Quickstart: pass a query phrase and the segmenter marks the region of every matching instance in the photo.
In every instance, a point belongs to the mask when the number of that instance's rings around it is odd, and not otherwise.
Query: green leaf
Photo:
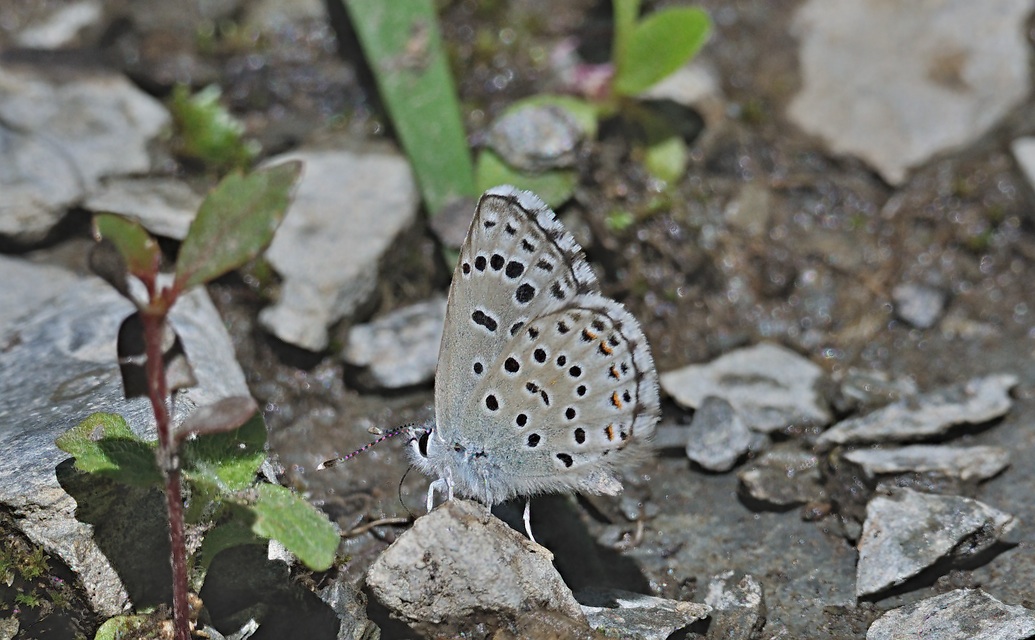
[[[408,0],[404,2],[377,0],[336,0],[344,4],[375,79],[395,131],[410,160],[426,206],[434,216],[446,203],[458,197],[478,195],[474,183],[472,163],[459,105],[437,23],[437,17],[433,0]]]
[[[509,184],[535,193],[551,207],[555,209],[566,202],[572,195],[577,182],[577,173],[573,170],[557,170],[535,174],[517,171],[508,165],[496,154],[486,149],[479,153],[476,169],[477,184],[481,192],[498,185]]]
[[[201,571],[207,571],[213,559],[220,552],[226,549],[247,544],[264,544],[265,540],[259,537],[252,531],[252,527],[245,523],[238,520],[234,520],[214,527],[206,533],[201,548]]]
[[[649,172],[655,177],[667,183],[675,182],[681,178],[685,172],[689,161],[689,149],[684,140],[678,136],[672,136],[651,144],[647,149],[644,163]]]
[[[75,457],[75,468],[85,472],[99,474],[121,483],[139,487],[152,487],[161,483],[162,478],[156,463],[154,445],[141,439],[132,432],[122,415],[106,413],[94,413],[55,440],[57,447]]]
[[[210,281],[244,264],[255,257],[272,241],[273,235],[285,215],[293,189],[302,169],[302,162],[290,161],[257,170],[248,175],[232,174],[223,179],[204,200],[179,251],[176,267],[176,286],[180,291]]]
[[[138,633],[149,630],[157,635],[159,631],[156,627],[156,621],[152,616],[142,615],[123,615],[110,618],[99,627],[95,635],[95,640],[120,640],[127,638],[145,637],[150,634]]]
[[[257,517],[252,529],[257,535],[277,540],[300,559],[306,566],[315,571],[324,571],[332,565],[340,539],[335,527],[327,518],[325,514],[285,487],[269,484],[261,484],[258,488],[259,500],[251,507]]]
[[[614,32],[612,44],[612,59],[616,65],[615,74],[621,73],[621,66],[626,58],[626,53],[640,10],[640,0],[613,0],[612,5],[613,12]]]
[[[260,414],[256,414],[238,429],[228,432],[205,434],[185,441],[181,449],[183,472],[188,481],[206,484],[210,492],[215,488],[224,493],[238,491],[252,485],[259,468],[265,459],[266,427]]]
[[[221,91],[217,85],[208,86],[192,96],[187,85],[177,85],[174,89],[169,107],[179,133],[178,150],[181,154],[197,159],[215,168],[237,168],[247,166],[257,155],[260,150],[257,141],[246,141],[243,136],[245,129],[243,124],[232,116],[220,103]]]
[[[616,57],[616,74],[614,80],[614,92],[629,96],[641,93],[688,62],[705,43],[710,33],[711,24],[707,13],[698,8],[668,8],[651,13],[633,29],[623,50]]]
[[[157,274],[161,257],[161,251],[156,241],[138,222],[118,215],[107,213],[101,213],[94,216],[93,220],[95,240],[100,241],[105,240],[112,243],[125,262],[126,269],[135,276],[145,278],[152,278]]]

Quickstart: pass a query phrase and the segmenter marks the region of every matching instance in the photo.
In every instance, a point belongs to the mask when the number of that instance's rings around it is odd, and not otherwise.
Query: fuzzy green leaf
[[[174,89],[169,107],[179,133],[178,150],[182,154],[199,160],[215,168],[235,168],[247,166],[259,152],[258,142],[244,140],[244,125],[232,116],[220,102],[221,91],[218,86],[211,85],[191,96],[189,87],[178,84]]]
[[[540,173],[529,173],[517,171],[508,165],[496,154],[488,150],[482,150],[479,154],[476,169],[476,179],[480,192],[502,184],[509,184],[535,193],[551,207],[555,209],[566,202],[573,195],[578,176],[574,170],[556,170]]]
[[[621,95],[635,95],[641,93],[675,71],[690,60],[705,43],[710,33],[711,24],[707,13],[700,9],[672,7],[651,13],[633,29],[617,61],[614,82],[614,91]]]
[[[119,640],[132,637],[145,637],[151,634],[143,632],[150,632],[157,635],[159,631],[157,627],[156,617],[147,615],[120,615],[107,619],[98,629],[93,640]]]
[[[261,484],[258,488],[259,500],[251,507],[257,516],[252,528],[255,533],[263,537],[277,540],[300,559],[309,568],[316,571],[324,571],[332,565],[340,539],[335,527],[327,518],[325,514],[285,487],[269,484]]]
[[[644,163],[649,172],[655,177],[667,183],[673,183],[680,179],[685,172],[689,161],[689,148],[683,139],[677,136],[671,136],[652,144],[647,148]]]
[[[263,539],[258,537],[247,523],[238,520],[234,520],[216,526],[206,533],[201,547],[201,570],[206,572],[215,557],[220,551],[234,547],[249,544],[266,543]]]
[[[160,484],[161,476],[155,460],[154,444],[144,441],[134,434],[122,416],[108,413],[94,413],[55,440],[59,449],[74,456],[76,468],[85,472],[99,474],[121,483],[141,487],[150,487]]]
[[[409,158],[427,208],[434,215],[455,197],[477,196],[473,176],[472,161],[453,81],[443,46],[433,0],[408,0],[404,2],[377,0],[336,0],[344,3],[398,137]]]
[[[189,481],[207,484],[210,489],[214,487],[224,493],[238,491],[251,485],[261,465],[265,459],[266,427],[261,416],[256,414],[240,428],[227,432],[205,434],[186,440],[182,447],[183,473]]]
[[[302,162],[290,161],[257,170],[248,175],[232,174],[223,179],[203,202],[180,249],[176,266],[176,287],[183,290],[205,283],[241,266],[258,255],[272,241],[273,235],[286,213],[294,186],[302,169]]]

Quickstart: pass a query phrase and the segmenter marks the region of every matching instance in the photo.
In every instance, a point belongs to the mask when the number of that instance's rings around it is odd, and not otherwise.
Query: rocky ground
[[[536,546],[473,504],[459,501],[424,517],[425,478],[408,470],[402,442],[392,439],[335,468],[316,472],[317,463],[367,444],[370,430],[432,419],[431,391],[449,273],[440,248],[451,243],[448,223],[428,221],[339,6],[314,2],[212,2],[194,11],[171,10],[171,2],[50,1],[0,4],[0,435],[4,549],[45,549],[45,586],[74,604],[29,606],[0,589],[0,638],[92,636],[99,619],[169,600],[160,583],[163,556],[140,553],[163,535],[153,500],[119,506],[130,520],[88,510],[89,491],[70,481],[68,461],[52,439],[94,410],[119,410],[142,433],[148,430],[146,403],[122,401],[113,336],[129,307],[86,269],[90,212],[105,210],[135,214],[172,249],[212,179],[171,148],[167,102],[175,82],[222,86],[224,100],[268,158],[290,154],[308,164],[298,198],[267,257],[274,279],[258,268],[225,278],[181,304],[174,319],[200,378],[188,407],[248,389],[262,404],[284,480],[326,510],[343,530],[345,563],[319,577],[243,549],[215,564],[202,595],[215,627],[227,635],[258,620],[254,638],[304,633],[317,638],[384,637],[594,637],[590,627],[620,638],[1035,638],[1035,430],[1035,234],[1035,122],[1030,1],[903,3],[857,0],[703,2],[716,28],[699,57],[654,93],[688,114],[691,155],[686,177],[668,187],[649,177],[638,160],[636,132],[612,122],[578,156],[579,187],[559,216],[585,248],[606,293],[623,302],[642,323],[661,375],[663,413],[654,458],[628,474],[621,498],[541,497],[531,504]],[[441,23],[473,140],[514,100],[563,86],[562,60],[606,57],[609,8],[587,1],[556,4],[527,0],[510,3],[441,2]],[[499,507],[495,514],[521,531],[519,504]],[[632,212],[632,224],[615,225],[615,212]]]

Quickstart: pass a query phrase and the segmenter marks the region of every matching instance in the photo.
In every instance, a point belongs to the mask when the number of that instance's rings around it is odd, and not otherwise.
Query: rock
[[[759,183],[746,183],[740,189],[735,199],[731,200],[724,213],[726,220],[730,226],[749,236],[756,237],[762,236],[767,231],[772,210],[772,195],[767,186]]]
[[[419,519],[375,560],[367,575],[367,584],[376,598],[393,613],[419,632],[436,637],[458,637],[481,624],[491,628],[507,627],[524,611],[535,609],[552,610],[579,621],[584,620],[582,610],[552,564],[553,554],[519,534],[491,515],[484,506],[472,501],[453,499]]]
[[[734,573],[731,569],[713,577],[709,582],[704,602],[712,608],[711,619],[705,638],[719,640],[749,640],[756,637],[765,625],[767,614],[762,585],[751,575]]]
[[[820,446],[882,442],[906,442],[932,438],[944,434],[952,427],[962,424],[980,424],[1004,415],[1013,404],[1008,392],[1017,384],[1017,377],[1009,374],[998,374],[975,379],[894,403],[865,415],[844,420],[823,433],[817,442]]]
[[[1035,137],[1017,138],[1011,145],[1011,149],[1017,163],[1023,172],[1031,188],[1035,189]]]
[[[202,197],[196,193],[186,183],[172,178],[117,178],[105,181],[81,203],[84,208],[94,212],[112,212],[138,221],[152,234],[178,240],[184,239],[202,201]]]
[[[695,413],[687,434],[686,453],[687,457],[705,469],[712,471],[725,472],[733,468],[739,458],[754,447],[758,434],[752,433],[727,401],[721,398],[706,397]]]
[[[786,508],[823,499],[821,477],[816,456],[796,449],[778,449],[764,453],[753,465],[738,474],[740,493],[754,500],[781,508]]]
[[[79,504],[59,485],[56,470],[69,456],[55,447],[54,439],[95,411],[111,411],[123,415],[137,435],[154,438],[153,416],[147,398],[124,399],[116,354],[116,336],[121,320],[131,312],[131,305],[98,277],[78,278],[68,273],[54,279],[56,269],[0,257],[0,269],[17,280],[18,287],[0,287],[0,310],[20,306],[23,312],[16,320],[7,315],[0,329],[0,448],[5,452],[5,463],[0,466],[0,503],[16,515],[20,527],[29,539],[63,560],[82,581],[93,607],[104,617],[122,613],[130,596],[112,563],[132,563],[138,554],[149,553],[154,547],[133,538],[103,541],[84,515],[85,504]],[[222,322],[203,288],[198,288],[175,305],[170,321],[180,334],[200,385],[177,396],[175,417],[178,422],[193,408],[229,396],[249,393],[242,372],[236,363],[233,347]],[[113,544],[127,555],[115,558],[111,553]],[[21,297],[23,291],[32,291],[31,296]]]
[[[914,445],[899,448],[879,449],[861,449],[844,454],[845,459],[861,467],[868,478],[872,480],[882,475],[892,475],[906,473],[935,473],[966,482],[991,478],[1007,467],[1009,463],[1009,452],[1001,447],[989,446],[957,447],[942,445]]]
[[[429,220],[429,226],[441,244],[447,249],[458,249],[464,242],[473,219],[472,214],[476,207],[477,200],[469,197],[458,197],[450,200],[437,212]]]
[[[852,367],[848,370],[840,384],[840,402],[836,407],[841,413],[848,413],[861,407],[870,409],[888,404],[917,394],[919,390],[912,378],[907,376],[893,378],[885,372],[873,370],[863,370]]]
[[[856,596],[861,597],[876,594],[903,583],[943,558],[967,559],[989,548],[1016,525],[1014,517],[975,500],[957,496],[938,496],[903,488],[891,490],[887,496],[876,496],[868,503],[862,534],[858,544],[859,556],[856,579]]]
[[[1035,613],[1021,606],[1007,605],[979,589],[959,589],[891,610],[873,623],[867,631],[866,640],[897,640],[901,638],[936,638],[940,640],[1023,640],[1035,636]]]
[[[81,32],[98,26],[103,16],[101,3],[93,0],[77,0],[57,7],[42,19],[23,29],[15,38],[16,43],[22,47],[37,49],[54,49],[73,44]]]
[[[361,369],[359,376],[362,387],[381,389],[400,389],[430,382],[434,378],[445,317],[446,299],[440,295],[433,299],[396,310],[371,323],[355,326],[350,330],[342,358],[346,364]]]
[[[307,151],[278,156],[269,164],[292,159],[305,161],[304,172],[285,219],[265,256],[284,279],[279,301],[259,314],[262,325],[281,340],[311,351],[320,351],[328,345],[327,326],[352,313],[373,295],[377,280],[378,264],[397,237],[415,222],[419,195],[407,162],[401,155],[376,153],[358,154],[345,151]]]
[[[591,627],[609,636],[630,640],[664,640],[677,631],[698,620],[706,618],[711,610],[710,605],[672,600],[615,589],[592,589],[579,592],[576,596]]]
[[[585,133],[567,110],[555,105],[525,105],[508,111],[493,123],[486,135],[486,144],[491,148],[509,165],[519,170],[535,172],[571,167],[575,162],[578,148]]]
[[[367,599],[355,584],[349,581],[345,572],[338,572],[331,582],[319,590],[317,594],[334,612],[341,621],[337,636],[338,640],[369,640],[377,637],[378,629],[366,616]]]
[[[731,352],[706,365],[694,365],[662,374],[660,380],[662,388],[680,404],[697,409],[708,395],[723,398],[731,404],[749,428],[766,434],[793,426],[824,426],[832,420],[829,409],[815,387],[823,375],[822,369],[808,360],[785,348],[771,343],[762,343]]]
[[[889,184],[904,183],[909,169],[922,164],[935,154],[969,145],[983,135],[1031,91],[1025,23],[1032,9],[1028,0],[998,0],[980,3],[961,0],[921,3],[889,3],[882,0],[811,0],[800,7],[793,25],[801,43],[800,54],[803,88],[790,104],[788,117],[808,133],[820,137],[833,152],[856,155],[874,167]]]
[[[105,177],[148,172],[152,166],[146,146],[170,123],[169,115],[159,102],[136,88],[120,75],[77,68],[74,77],[58,79],[61,70],[5,65],[0,67],[0,137],[6,151],[0,155],[0,189],[5,195],[5,206],[0,209],[0,234],[22,243],[40,240],[64,214],[67,208],[95,188],[99,180]]]
[[[521,613],[512,628],[504,629],[499,629],[491,636],[491,640],[609,640],[608,636],[595,631],[585,624],[555,611],[539,609]]]
[[[904,321],[917,328],[926,329],[935,325],[940,318],[944,310],[946,302],[946,296],[944,292],[936,288],[924,285],[912,283],[902,283],[894,287],[891,294],[896,314]]]

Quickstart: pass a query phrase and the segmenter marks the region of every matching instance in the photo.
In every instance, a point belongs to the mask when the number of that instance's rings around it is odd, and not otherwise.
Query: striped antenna
[[[416,424],[410,424],[384,433],[375,440],[352,452],[347,455],[325,461],[319,464],[315,469],[320,470],[332,467],[344,462],[357,455],[388,439],[412,428]]]

